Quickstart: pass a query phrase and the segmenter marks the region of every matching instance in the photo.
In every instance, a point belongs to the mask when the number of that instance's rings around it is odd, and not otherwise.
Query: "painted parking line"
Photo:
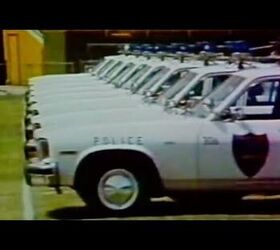
[[[23,214],[23,220],[34,220],[36,219],[35,216],[34,206],[32,196],[32,194],[30,186],[29,187],[23,179],[22,186],[22,196]]]

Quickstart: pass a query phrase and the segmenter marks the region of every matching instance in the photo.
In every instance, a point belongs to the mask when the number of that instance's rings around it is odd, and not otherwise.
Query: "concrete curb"
[[[23,179],[22,186],[22,196],[23,214],[23,220],[35,220],[35,214],[33,202],[31,189],[30,186],[27,185]]]

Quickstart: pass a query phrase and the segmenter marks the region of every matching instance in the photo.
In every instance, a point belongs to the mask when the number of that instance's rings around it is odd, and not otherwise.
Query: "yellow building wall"
[[[28,81],[28,78],[39,75],[43,75],[43,56],[44,42],[43,37],[38,34],[32,30],[4,30],[3,34],[5,59],[7,64],[7,84],[16,85],[26,85]]]

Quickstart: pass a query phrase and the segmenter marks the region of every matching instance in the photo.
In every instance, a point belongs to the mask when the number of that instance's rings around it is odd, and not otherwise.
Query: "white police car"
[[[57,74],[52,74],[40,76],[33,77],[29,79],[29,86],[31,90],[35,90],[41,88],[47,87],[47,85],[51,86],[54,84],[57,86],[61,84],[65,84],[62,82],[65,80],[69,80],[73,79],[77,80],[82,79],[86,77],[92,76],[93,77],[103,73],[104,74],[108,69],[114,65],[115,60],[120,59],[126,57],[123,55],[116,55],[114,56],[108,56],[104,57],[104,58],[91,73],[87,73]]]
[[[74,127],[64,128],[63,132],[54,130],[45,135],[44,131],[38,132],[39,137],[36,141],[36,151],[38,159],[28,164],[25,170],[27,182],[31,185],[47,185],[55,187],[66,186],[73,187],[84,201],[95,208],[117,212],[124,212],[142,204],[152,197],[175,193],[179,191],[237,191],[244,192],[257,191],[268,192],[279,191],[280,172],[279,167],[280,134],[279,130],[280,112],[280,79],[279,68],[245,70],[235,73],[222,85],[205,98],[185,116],[174,115],[174,119],[170,119],[165,122],[159,121],[128,122],[115,124],[87,125],[78,130]]]
[[[126,117],[130,119],[133,119],[129,109],[134,112],[135,116],[138,120],[143,119],[146,117],[153,118],[151,113],[147,114],[146,111],[157,112],[163,113],[159,107],[154,109],[147,105],[142,104],[140,96],[131,99],[135,101],[128,105],[124,98],[118,98],[114,101],[117,98],[110,98],[110,100],[102,103],[106,103],[103,110],[101,101],[98,108],[98,104],[95,100],[94,105],[88,105],[84,107],[79,106],[73,109],[67,105],[70,109],[66,113],[65,110],[61,112],[57,109],[52,113],[46,113],[45,115],[41,115],[41,113],[30,118],[32,124],[43,125],[45,121],[50,121],[50,126],[59,126],[64,121],[68,121],[68,119],[72,119],[74,123],[94,122],[97,121],[101,122],[104,118],[108,119],[113,118],[110,122],[116,120],[120,121]],[[189,62],[187,63],[181,63],[175,66],[170,67],[169,73],[160,79],[155,79],[153,78],[140,88],[138,92],[143,94],[150,87],[149,93],[153,93],[154,96],[163,95],[164,98],[172,98],[178,92],[183,89],[195,77],[196,73],[190,73],[189,70],[196,67],[203,67],[203,62]],[[203,81],[199,81],[199,79],[206,75],[206,72],[214,72],[218,68],[210,65],[208,71],[202,71],[199,78],[195,79],[195,83],[191,85],[202,84],[202,89],[210,89],[207,82]],[[226,73],[224,74],[236,71],[236,67],[227,67],[221,70]],[[166,95],[162,94],[170,88],[176,90]],[[114,102],[111,108],[108,104]],[[214,78],[213,74],[208,77],[214,79]],[[203,93],[197,93],[197,95],[201,95]],[[222,67],[218,67],[219,71]],[[122,105],[120,101],[124,101]],[[34,130],[31,125],[31,130]],[[104,113],[101,112],[105,109]],[[146,85],[150,85],[147,88]],[[155,119],[158,116],[154,116]],[[224,79],[220,79],[220,81]]]
[[[161,105],[146,105],[146,102],[133,105],[120,106],[119,100],[123,100],[118,98],[116,102],[114,99],[110,99],[109,103],[113,103],[112,107],[102,105],[102,103],[95,102],[94,105],[84,109],[71,110],[70,112],[57,112],[59,111],[47,114],[37,115],[31,118],[31,124],[29,127],[29,136],[26,138],[31,140],[34,128],[42,127],[45,129],[57,129],[64,128],[65,125],[70,126],[77,126],[77,130],[82,125],[87,123],[91,124],[104,123],[110,122],[111,123],[129,121],[136,121],[156,119],[170,119],[163,110],[162,105],[166,105],[168,101],[172,103],[171,108],[180,106],[184,108],[185,104],[189,107],[190,102],[197,102],[199,99],[208,94],[230,76],[230,74],[238,70],[237,65],[228,65],[210,66],[187,70],[189,65],[185,63],[184,65],[178,66],[166,77],[161,80],[159,84],[154,84],[148,92],[148,104],[152,101],[150,99],[152,96],[154,103],[157,97],[157,103]],[[187,71],[187,74],[182,76],[181,73]],[[256,67],[264,67],[261,65],[255,64]]]
[[[103,100],[108,103],[108,101],[120,98],[130,102],[131,96],[126,94],[131,92],[125,92],[122,90],[117,90],[112,87],[111,86],[111,90],[115,90],[107,93],[102,91],[93,92],[84,92],[81,94],[77,94],[73,93],[66,95],[61,94],[60,99],[53,96],[40,99],[40,102],[33,104],[32,103],[28,109],[31,111],[36,109],[40,112],[44,109],[48,109],[56,106],[59,111],[59,107],[70,107],[71,104],[76,105],[80,105],[77,103],[90,102],[98,102],[98,100],[102,101]],[[134,88],[138,88],[142,87],[152,81],[158,80],[162,77],[169,72],[172,66],[169,62],[164,61],[156,63],[147,71],[139,77],[134,84]],[[129,88],[132,83],[131,79],[127,79],[128,84],[124,83],[123,86],[125,88]],[[111,98],[113,94],[116,98]],[[87,106],[91,106],[90,104]]]
[[[128,68],[134,66],[136,66],[139,61],[140,63],[142,59],[120,58],[118,60],[114,59],[115,62],[112,67],[109,67],[110,70],[108,70],[95,76],[89,75],[91,76],[80,78],[61,78],[60,80],[52,81],[53,82],[48,81],[44,84],[35,84],[33,88],[30,88],[29,99],[32,101],[34,97],[50,95],[55,94],[61,92],[67,93],[73,91],[78,91],[81,89],[85,89],[98,86],[96,83],[102,83],[108,79],[109,80],[115,78]],[[103,85],[103,89],[104,87],[107,85]],[[130,63],[133,62],[133,64]]]

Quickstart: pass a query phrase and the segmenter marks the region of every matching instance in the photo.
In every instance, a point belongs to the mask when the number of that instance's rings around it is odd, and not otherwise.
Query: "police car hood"
[[[51,92],[55,93],[55,91],[63,90],[67,91],[69,89],[77,87],[88,86],[88,85],[93,86],[98,86],[101,82],[103,85],[104,81],[104,80],[93,78],[95,77],[83,77],[85,78],[79,80],[75,79],[69,80],[63,80],[51,82],[41,83],[43,84],[35,84],[30,87],[30,91],[31,89],[33,94],[42,94]]]
[[[123,89],[117,89],[112,86],[107,85],[109,86],[85,86],[81,88],[77,88],[76,90],[72,89],[72,90],[68,89],[67,91],[62,91],[55,93],[50,93],[43,95],[35,95],[30,97],[29,100],[31,102],[35,102],[40,104],[41,105],[52,103],[59,103],[64,102],[68,100],[72,101],[73,100],[77,100],[95,98],[100,98],[110,96],[117,96],[121,94],[125,94],[128,92]]]
[[[41,76],[37,76],[35,77],[29,78],[29,83],[40,83],[51,82],[59,80],[64,80],[84,78],[85,77],[92,76],[92,74],[90,73],[75,73],[71,74],[67,73],[69,74],[53,74]]]
[[[33,124],[38,123],[43,129],[47,129],[49,130],[62,128],[66,126],[69,127],[77,127],[82,126],[88,124],[104,124],[111,123],[109,124],[117,123],[130,122],[135,121],[164,119],[166,120],[170,119],[174,119],[174,114],[169,114],[163,110],[162,106],[156,104],[152,105],[139,104],[139,106],[131,107],[120,108],[116,108],[101,110],[92,110],[78,111],[69,113],[55,114],[47,116],[35,115],[37,116],[32,117],[31,121]]]
[[[105,85],[103,80],[91,80],[93,79],[85,81],[85,80],[81,82],[75,82],[78,84],[72,83],[74,84],[68,84],[68,81],[60,83],[61,84],[54,84],[56,85],[46,83],[44,86],[35,88],[32,88],[31,96],[35,96],[40,95],[42,96],[48,94],[55,94],[61,92],[65,92],[74,91],[78,89],[81,89],[91,87],[94,89],[100,88],[102,86],[107,86]]]
[[[115,124],[110,124],[88,125],[77,128],[77,127],[62,128],[57,130],[48,131],[41,129],[37,130],[36,135],[39,138],[47,138],[49,142],[51,151],[53,152],[70,151],[80,152],[91,147],[96,146],[112,145],[116,146],[121,145],[144,145],[142,144],[151,145],[160,142],[173,143],[188,138],[188,134],[192,135],[198,131],[203,119],[188,117],[178,116],[173,119],[147,121],[127,122]]]
[[[79,99],[73,100],[69,100],[64,102],[54,103],[44,104],[46,105],[35,104],[31,105],[30,110],[38,110],[40,114],[44,115],[48,115],[56,113],[63,113],[75,111],[80,110],[80,111],[85,110],[94,110],[103,109],[122,108],[130,106],[128,105],[134,106],[139,105],[141,100],[142,96],[136,95],[129,95],[121,96],[123,95],[116,96],[112,96],[105,96],[98,98],[93,98],[78,100]]]

